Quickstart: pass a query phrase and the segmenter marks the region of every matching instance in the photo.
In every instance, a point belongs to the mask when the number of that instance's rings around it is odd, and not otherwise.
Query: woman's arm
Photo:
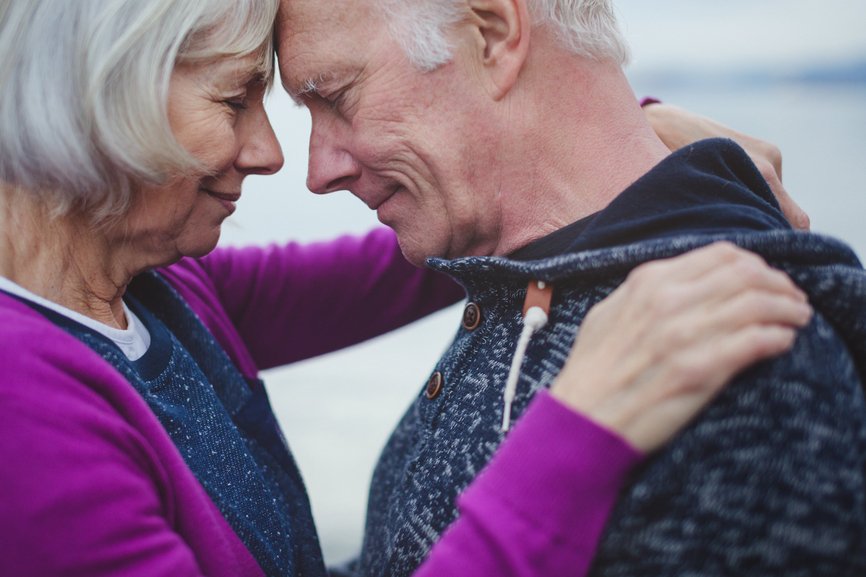
[[[345,236],[331,241],[306,244],[294,243],[263,248],[218,249],[201,260],[187,259],[165,270],[165,274],[227,349],[236,348],[230,333],[235,329],[260,369],[282,365],[349,346],[402,326],[464,298],[463,290],[446,276],[410,265],[403,257],[393,232],[388,229],[378,229],[361,236]]]
[[[19,577],[57,575],[100,577],[122,575],[130,577],[263,577],[262,571],[202,488],[145,402],[117,372],[89,348],[24,305],[0,294],[0,460],[0,574]]]
[[[543,391],[535,399],[488,466],[458,500],[460,517],[443,536],[415,577],[454,577],[483,575],[488,577],[583,576],[588,571],[598,542],[619,490],[631,468],[640,461],[641,455],[617,435],[602,428],[559,402]]]

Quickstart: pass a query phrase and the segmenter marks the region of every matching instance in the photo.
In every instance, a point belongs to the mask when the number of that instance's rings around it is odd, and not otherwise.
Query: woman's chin
[[[205,256],[214,250],[218,244],[220,236],[220,228],[218,225],[214,230],[207,233],[198,235],[194,238],[190,238],[177,245],[179,255],[176,260],[186,257],[197,258]]]

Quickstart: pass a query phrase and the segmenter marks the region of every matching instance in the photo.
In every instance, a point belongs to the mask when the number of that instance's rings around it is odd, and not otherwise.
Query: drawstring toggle
[[[512,405],[515,397],[522,363],[532,336],[547,324],[553,287],[542,281],[533,280],[529,283],[523,309],[523,328],[519,338],[508,376],[503,396],[503,409],[502,432],[506,432],[510,429]]]

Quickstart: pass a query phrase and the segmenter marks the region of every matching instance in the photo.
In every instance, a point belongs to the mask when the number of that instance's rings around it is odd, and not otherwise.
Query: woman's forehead
[[[183,63],[178,66],[178,72],[200,75],[211,84],[222,87],[238,86],[253,83],[267,83],[271,75],[267,61],[261,53],[254,53],[240,56],[226,56],[210,59]]]

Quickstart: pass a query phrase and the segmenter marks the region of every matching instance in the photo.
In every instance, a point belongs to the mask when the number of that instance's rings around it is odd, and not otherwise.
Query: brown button
[[[469,331],[472,331],[480,325],[482,319],[481,308],[475,303],[471,302],[466,305],[463,314],[462,324],[464,328]]]
[[[444,384],[444,378],[441,372],[437,371],[431,375],[427,383],[425,394],[429,400],[435,400],[440,394]]]

